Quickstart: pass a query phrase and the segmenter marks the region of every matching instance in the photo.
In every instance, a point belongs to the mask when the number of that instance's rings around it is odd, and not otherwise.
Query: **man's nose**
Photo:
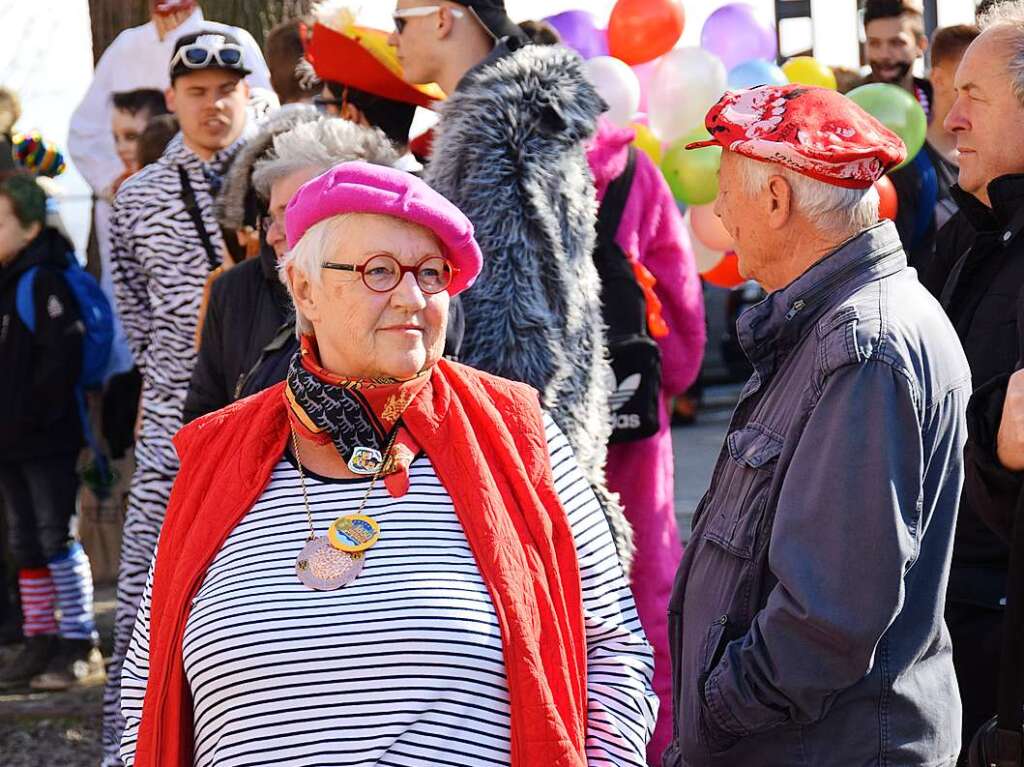
[[[946,117],[943,124],[945,130],[953,133],[968,130],[970,126],[963,104],[963,96],[958,96]]]

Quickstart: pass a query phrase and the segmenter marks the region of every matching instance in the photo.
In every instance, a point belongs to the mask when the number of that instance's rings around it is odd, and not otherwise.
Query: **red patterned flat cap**
[[[906,158],[906,147],[900,138],[850,99],[832,90],[798,84],[766,86],[726,93],[707,114],[705,124],[711,140],[687,144],[687,149],[718,146],[756,160],[783,165],[801,174],[829,184],[849,188],[867,188]]]

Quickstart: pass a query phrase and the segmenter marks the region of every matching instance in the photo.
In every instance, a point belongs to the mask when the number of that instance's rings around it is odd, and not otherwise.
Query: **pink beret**
[[[311,227],[327,218],[350,213],[376,214],[395,217],[428,228],[438,237],[456,271],[448,293],[453,296],[471,286],[482,268],[482,254],[475,240],[473,224],[455,205],[412,174],[389,167],[354,161],[340,164],[301,186],[286,208],[286,230],[289,249],[293,248]]]
[[[687,144],[687,150],[716,145],[756,160],[784,165],[801,174],[835,186],[865,189],[906,158],[907,151],[901,139],[846,96],[827,89],[796,84],[778,86],[764,86],[726,93],[707,114],[705,125],[711,136],[710,140]]]

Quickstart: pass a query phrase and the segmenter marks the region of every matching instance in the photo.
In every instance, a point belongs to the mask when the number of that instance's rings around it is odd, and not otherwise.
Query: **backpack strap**
[[[36,317],[34,295],[34,286],[35,278],[39,268],[38,264],[26,270],[20,278],[16,290],[16,308],[18,315],[25,326],[29,329],[30,333],[35,333]]]
[[[636,168],[636,147],[630,146],[628,151],[627,162],[623,171],[620,175],[610,182],[600,206],[597,219],[597,229],[599,241],[612,242],[617,234],[632,187]]]
[[[217,267],[221,260],[217,258],[216,251],[205,227],[197,200],[186,169],[182,165],[177,165],[181,186],[181,195],[186,210],[189,214],[195,228],[201,239],[211,270]]]

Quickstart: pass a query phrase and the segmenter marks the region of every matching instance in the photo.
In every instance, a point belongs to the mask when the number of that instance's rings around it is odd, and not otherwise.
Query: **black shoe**
[[[81,640],[60,638],[58,650],[45,668],[31,678],[30,687],[35,690],[48,691],[63,691],[75,687],[102,684],[106,679],[105,668],[101,653],[92,640]]]
[[[58,643],[56,635],[46,635],[27,637],[21,650],[0,673],[0,689],[8,689],[26,686],[37,675],[43,672],[57,653],[58,649]]]

